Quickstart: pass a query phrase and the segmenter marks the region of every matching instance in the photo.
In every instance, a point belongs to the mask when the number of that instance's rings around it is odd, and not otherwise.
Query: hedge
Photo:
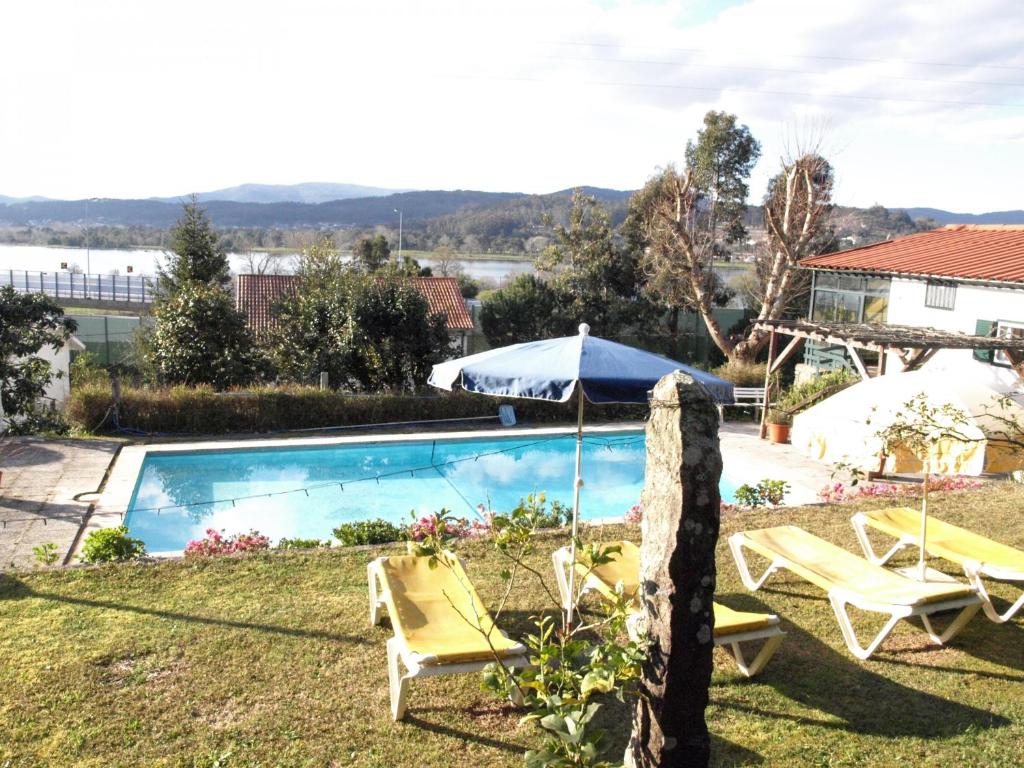
[[[205,387],[141,388],[123,387],[118,411],[120,427],[147,433],[170,434],[196,434],[260,433],[324,427],[490,416],[496,416],[500,404],[511,403],[520,422],[576,422],[575,402],[562,404],[543,401],[495,398],[462,392],[418,394],[389,393],[362,395],[320,390],[312,387],[260,388],[234,392],[217,392]],[[107,433],[116,431],[108,414],[113,404],[111,389],[99,386],[84,386],[73,390],[66,406],[68,420],[81,431]],[[590,418],[596,420],[641,419],[648,413],[645,405],[607,405],[590,408]]]

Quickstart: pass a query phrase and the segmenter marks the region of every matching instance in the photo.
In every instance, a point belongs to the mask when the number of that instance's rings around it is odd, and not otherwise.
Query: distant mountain
[[[610,203],[622,202],[628,200],[635,191],[629,190],[618,190],[605,188],[586,186],[577,187],[582,190],[584,194],[594,197],[603,202]],[[577,188],[573,187],[549,194],[553,196],[571,196]]]
[[[980,214],[958,213],[938,209],[923,207],[914,208],[894,209],[895,210],[904,210],[912,219],[925,218],[930,218],[942,224],[1024,224],[1024,210],[1015,210],[995,212],[989,212]]]
[[[392,194],[384,197],[364,197],[311,204],[295,202],[260,203],[210,200],[202,205],[217,227],[293,228],[298,227],[368,227],[394,224],[397,220],[396,208],[402,210],[406,222],[413,223],[452,214],[464,208],[484,208],[518,198],[530,197],[520,193],[495,193],[461,190],[449,191],[421,191]],[[90,201],[34,201],[13,203],[0,207],[0,225],[26,226],[84,222],[87,218],[92,225],[169,227],[181,216],[181,201],[101,199]]]
[[[9,204],[36,201],[46,201],[50,199],[45,197],[40,196],[18,197],[11,197],[0,195],[0,204]]]
[[[198,199],[203,202],[218,200],[223,201],[249,203],[268,203],[293,202],[314,204],[345,199],[386,196],[404,191],[351,184],[322,182],[309,182],[290,185],[246,184],[197,194]],[[190,194],[174,197],[150,198],[155,201],[178,203],[188,199]]]

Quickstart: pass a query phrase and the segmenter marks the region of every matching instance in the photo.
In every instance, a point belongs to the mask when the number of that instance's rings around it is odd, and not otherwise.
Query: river
[[[75,269],[92,274],[127,274],[144,275],[155,275],[157,265],[163,258],[163,252],[155,249],[93,249],[22,245],[0,244],[0,269],[24,270],[50,272]],[[499,286],[512,277],[534,270],[530,261],[491,259],[452,260],[469,276],[476,279],[486,278],[495,281]],[[229,259],[233,273],[243,273],[250,271],[248,254],[230,253]],[[437,261],[429,258],[419,258],[419,264],[437,269]],[[290,268],[295,254],[281,256],[281,263],[286,269]]]
[[[155,249],[93,249],[24,245],[0,244],[0,269],[40,271],[50,273],[69,269],[103,275],[115,274],[154,275],[159,261],[163,259],[163,251]],[[454,261],[470,278],[492,280],[498,287],[518,275],[535,271],[531,261],[505,259],[455,259]],[[233,273],[246,273],[251,271],[248,254],[228,254]],[[747,270],[747,265],[720,267],[716,271],[727,281],[737,274]],[[419,256],[419,264],[433,268],[437,275],[437,260]],[[288,271],[296,254],[281,256],[281,262]]]

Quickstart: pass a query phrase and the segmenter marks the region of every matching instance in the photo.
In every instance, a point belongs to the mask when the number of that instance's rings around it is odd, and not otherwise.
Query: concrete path
[[[787,505],[811,504],[818,501],[817,493],[831,482],[832,466],[807,457],[790,444],[773,444],[765,440],[758,439],[759,425],[739,422],[724,422],[720,428],[719,435],[725,475],[738,484],[756,485],[762,479],[783,480],[790,484],[790,490],[783,502]]]
[[[98,489],[121,442],[111,440],[47,440],[36,438],[5,438],[0,444],[0,570],[31,567],[35,562],[33,546],[50,542],[57,544],[61,559],[66,559],[91,501],[74,501],[75,495]]]

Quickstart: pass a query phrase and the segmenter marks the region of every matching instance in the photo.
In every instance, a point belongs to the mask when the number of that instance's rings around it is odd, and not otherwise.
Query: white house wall
[[[1007,321],[1024,324],[1024,289],[1011,289],[965,284],[957,284],[954,306],[952,310],[925,307],[926,281],[917,279],[892,278],[887,318],[889,324],[930,327],[942,330],[975,334],[978,320]],[[1017,378],[1011,370],[974,360],[972,350],[940,350],[924,367],[930,369],[963,370],[964,365],[979,366],[982,370],[977,371],[1005,383],[1008,389],[1016,386]],[[899,361],[891,356],[886,371],[899,372]]]

